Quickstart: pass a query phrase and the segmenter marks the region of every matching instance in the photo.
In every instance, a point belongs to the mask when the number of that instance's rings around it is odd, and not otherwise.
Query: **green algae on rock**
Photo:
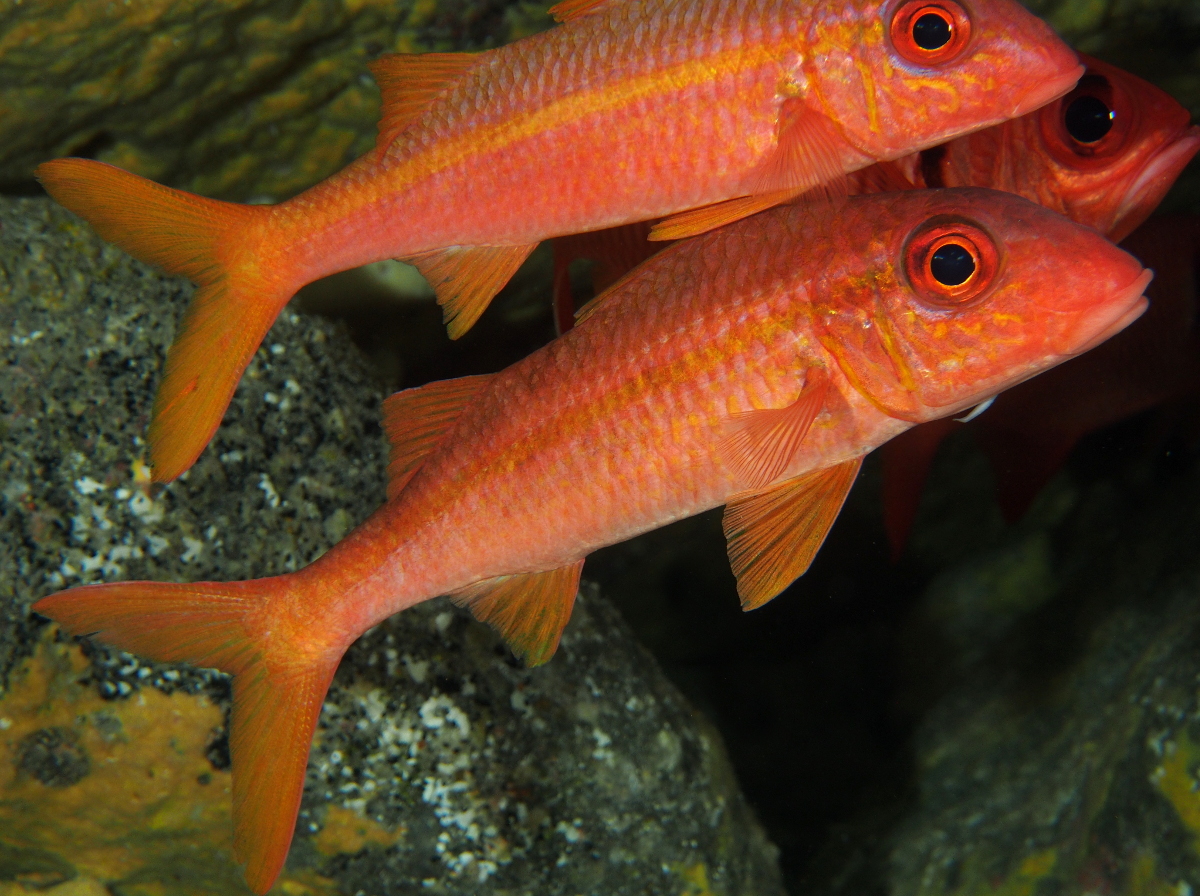
[[[141,438],[171,324],[191,289],[107,247],[73,217],[43,199],[0,199],[0,423],[4,428],[0,566],[0,894],[5,880],[91,892],[94,885],[125,896],[245,892],[229,856],[228,759],[222,729],[228,698],[226,680],[212,672],[156,664],[85,642],[82,651],[27,615],[30,602],[57,587],[120,577],[166,580],[238,579],[284,572],[309,562],[383,500],[386,447],[377,423],[380,394],[345,335],[325,322],[285,310],[256,357],[213,444],[187,476],[158,490],[146,490]],[[523,893],[782,894],[775,854],[740,794],[719,739],[666,681],[604,599],[585,588],[553,662],[534,670],[520,668],[493,633],[448,604],[429,601],[369,631],[349,652],[327,698],[312,755],[298,829],[281,888],[293,896],[422,891],[451,894]]]
[[[0,6],[0,171],[0,185],[31,181],[34,167],[49,158],[82,153],[178,187],[224,199],[285,198],[335,172],[373,145],[379,93],[367,71],[367,63],[383,53],[482,49],[504,43],[551,24],[543,5],[515,0],[461,0],[442,4],[419,0],[145,0],[113,2],[90,0],[41,0]]]

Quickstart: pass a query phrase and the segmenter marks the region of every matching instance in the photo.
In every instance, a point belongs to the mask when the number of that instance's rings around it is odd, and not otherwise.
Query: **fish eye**
[[[903,260],[905,273],[918,298],[927,304],[942,308],[962,306],[984,294],[996,281],[999,269],[999,254],[994,239],[981,227],[968,221],[938,217],[925,222],[911,234],[905,246]]]
[[[1061,163],[1070,168],[1093,164],[1099,165],[1112,156],[1122,151],[1133,122],[1129,101],[1109,79],[1090,70],[1072,91],[1058,102],[1045,108],[1042,113],[1042,130],[1048,146]]]
[[[1075,140],[1084,144],[1093,144],[1099,141],[1111,131],[1113,123],[1114,113],[1104,101],[1098,97],[1084,94],[1076,97],[1065,105],[1063,120],[1068,134]]]
[[[966,282],[974,273],[977,267],[973,256],[968,248],[956,242],[949,242],[942,245],[929,256],[930,260],[929,265],[931,276],[939,283],[948,287],[957,287]]]
[[[923,50],[932,52],[940,49],[950,41],[952,34],[952,24],[940,10],[936,12],[927,12],[920,15],[913,25],[912,31],[914,43]]]
[[[964,8],[954,0],[910,0],[900,5],[893,16],[890,29],[892,43],[900,54],[911,62],[923,65],[939,64],[953,60],[960,55],[970,38],[971,22]]]

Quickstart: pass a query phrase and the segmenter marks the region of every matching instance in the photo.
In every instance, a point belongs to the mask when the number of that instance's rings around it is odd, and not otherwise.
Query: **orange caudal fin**
[[[101,236],[142,261],[192,280],[198,287],[167,356],[165,371],[155,399],[148,437],[154,480],[171,481],[192,465],[217,428],[243,372],[272,323],[298,286],[279,266],[277,253],[262,252],[270,208],[223,202],[168,188],[113,166],[91,160],[67,158],[44,163],[36,169],[39,180],[54,199],[89,222]]]
[[[289,849],[302,792],[309,749],[321,704],[346,644],[317,644],[288,637],[291,620],[283,613],[295,591],[295,575],[244,582],[180,584],[133,582],[86,586],[56,593],[33,604],[34,611],[49,617],[71,634],[95,636],[100,641],[158,661],[187,662],[233,674],[233,704],[229,735],[233,782],[234,851],[252,890],[261,895],[271,888],[281,869]]]

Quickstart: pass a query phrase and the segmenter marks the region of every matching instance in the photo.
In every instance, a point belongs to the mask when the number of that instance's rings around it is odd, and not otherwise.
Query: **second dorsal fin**
[[[567,22],[579,18],[597,13],[604,7],[618,0],[560,0],[560,2],[550,7],[547,13],[559,22]]]
[[[428,53],[424,54],[393,54],[381,57],[368,65],[381,91],[381,112],[378,128],[377,148],[382,150],[388,146],[428,107],[432,100],[478,62],[480,53]]]
[[[387,496],[390,500],[402,490],[460,415],[463,409],[493,377],[489,374],[464,377],[432,383],[395,393],[383,402],[383,428],[390,444]]]
[[[468,607],[476,618],[497,630],[514,653],[529,666],[539,665],[550,659],[557,647],[563,630],[569,619],[578,588],[584,559],[565,566],[547,571],[497,577],[479,582],[452,595],[452,600],[458,605]]]

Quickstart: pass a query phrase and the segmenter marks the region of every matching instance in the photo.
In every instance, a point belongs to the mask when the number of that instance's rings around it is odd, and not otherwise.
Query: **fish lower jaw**
[[[1086,70],[1083,65],[1079,65],[1075,70],[1041,83],[1018,102],[1010,112],[1006,119],[1017,118],[1044,106],[1065,94],[1074,87]]]
[[[1143,294],[1153,276],[1153,271],[1145,268],[1131,285],[1122,290],[1111,300],[1102,304],[1101,308],[1075,328],[1072,337],[1063,348],[1060,357],[1065,360],[1086,352],[1118,333],[1142,315],[1149,306],[1149,302]]]
[[[1200,126],[1191,126],[1149,159],[1122,197],[1113,218],[1113,239],[1119,240],[1139,226],[1165,194],[1183,169],[1200,149]]]

